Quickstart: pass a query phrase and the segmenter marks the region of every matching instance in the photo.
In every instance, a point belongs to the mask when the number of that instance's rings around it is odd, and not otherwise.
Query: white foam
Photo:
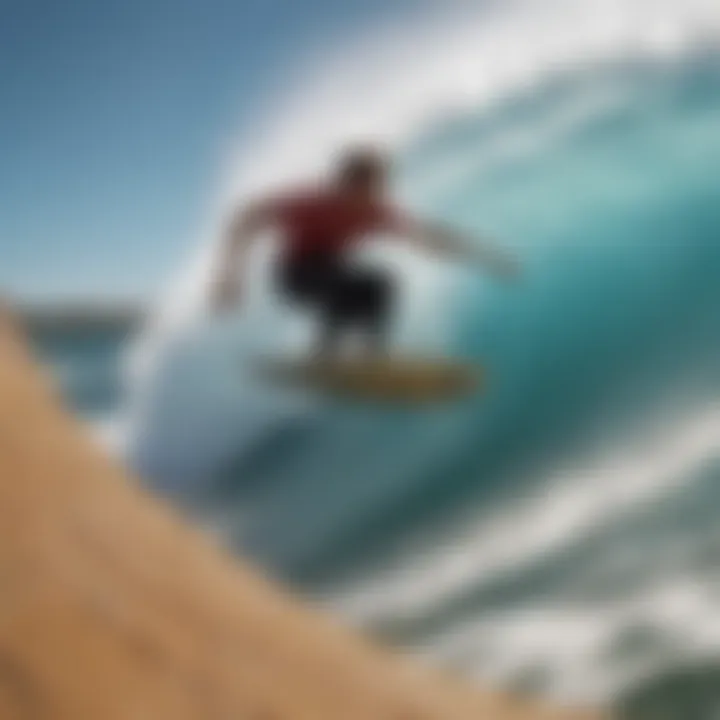
[[[701,579],[689,577],[671,577],[630,597],[615,602],[577,603],[541,603],[504,612],[490,612],[477,619],[460,623],[432,638],[427,639],[420,650],[435,661],[459,666],[465,673],[481,681],[510,684],[539,670],[543,677],[543,692],[563,700],[588,703],[603,703],[641,678],[684,660],[712,657],[720,645],[718,630],[716,589]],[[647,641],[630,652],[622,650],[626,633],[641,632]]]
[[[530,566],[578,541],[596,529],[617,520],[642,504],[652,502],[684,487],[694,470],[720,451],[720,410],[714,407],[649,438],[644,445],[623,453],[618,451],[593,466],[557,469],[536,484],[540,491],[497,510],[490,519],[445,539],[443,546],[399,566],[385,568],[379,577],[359,579],[338,593],[334,601],[344,613],[366,623],[420,616],[463,594],[469,589],[524,566]]]

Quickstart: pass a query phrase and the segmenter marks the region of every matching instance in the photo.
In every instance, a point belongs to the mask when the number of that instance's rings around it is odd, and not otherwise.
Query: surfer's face
[[[346,187],[347,191],[360,198],[370,200],[379,198],[384,195],[386,184],[385,179],[383,175],[378,174],[371,177],[366,177],[347,183]]]
[[[339,183],[343,191],[363,200],[374,200],[380,198],[385,194],[387,185],[388,165],[387,161],[379,155],[366,154],[348,158],[342,163],[339,175]]]

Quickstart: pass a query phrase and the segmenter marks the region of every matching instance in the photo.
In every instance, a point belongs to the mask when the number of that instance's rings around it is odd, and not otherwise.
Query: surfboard
[[[393,358],[380,360],[358,359],[325,360],[293,359],[267,359],[260,366],[262,373],[273,382],[305,388],[328,395],[349,399],[415,404],[434,403],[460,399],[476,392],[483,387],[484,371],[478,366],[446,359]]]

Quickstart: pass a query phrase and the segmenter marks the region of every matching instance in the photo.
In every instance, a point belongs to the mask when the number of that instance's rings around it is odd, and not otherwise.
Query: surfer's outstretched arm
[[[512,254],[483,239],[467,236],[453,228],[438,223],[404,217],[400,222],[398,229],[401,234],[417,245],[429,251],[462,261],[479,265],[492,273],[505,279],[515,278],[519,273],[519,262]]]
[[[247,206],[234,214],[223,237],[219,260],[211,291],[211,302],[215,309],[223,310],[236,303],[239,299],[242,284],[239,275],[243,270],[247,253],[252,243],[263,230],[274,223],[277,210],[272,202],[260,202]]]

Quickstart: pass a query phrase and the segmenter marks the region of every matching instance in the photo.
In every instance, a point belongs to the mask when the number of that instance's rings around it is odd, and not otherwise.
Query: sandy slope
[[[188,718],[207,720],[392,720],[591,717],[585,714],[547,710],[476,691],[448,678],[442,679],[374,647],[328,620],[296,604],[255,573],[234,562],[148,494],[91,445],[61,407],[6,321],[0,321],[0,718],[44,720],[184,720]]]

